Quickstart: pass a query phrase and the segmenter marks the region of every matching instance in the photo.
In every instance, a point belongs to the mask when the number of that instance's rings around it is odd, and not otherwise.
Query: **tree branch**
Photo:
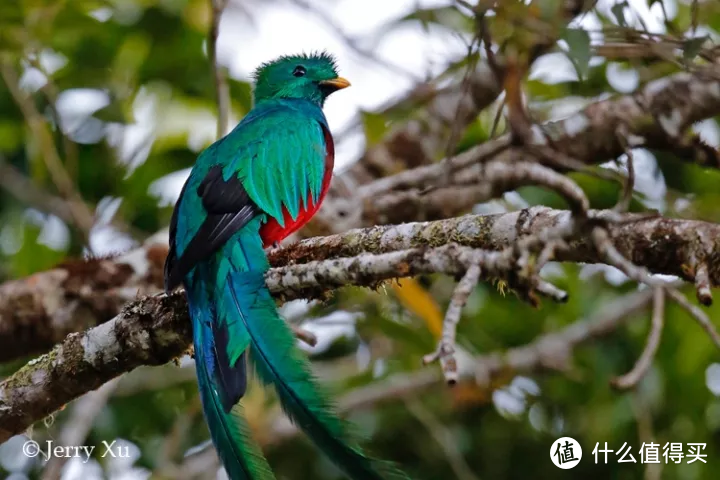
[[[659,347],[662,330],[664,325],[665,305],[665,290],[659,287],[655,287],[653,298],[653,310],[650,331],[645,348],[631,371],[610,381],[616,388],[623,389],[633,388],[642,379],[649,369]]]
[[[118,314],[126,302],[161,291],[163,265],[167,251],[167,238],[165,233],[149,239],[145,246],[115,258],[69,262],[54,269],[0,285],[0,362],[46,351],[69,334],[97,325]],[[540,207],[534,207],[516,212],[484,216],[472,215],[433,222],[426,222],[352,230],[342,234],[309,239],[270,251],[269,258],[274,269],[267,275],[276,279],[291,271],[295,280],[305,278],[304,271],[313,272],[321,283],[302,283],[302,287],[277,281],[274,287],[276,293],[287,299],[302,296],[322,297],[328,289],[341,286],[347,281],[357,282],[350,271],[339,272],[342,276],[320,276],[323,270],[298,264],[344,257],[356,257],[362,253],[398,255],[397,252],[455,243],[468,247],[485,250],[502,250],[520,238],[537,234],[549,228],[572,230],[573,222],[571,212]],[[693,282],[698,267],[709,287],[720,285],[720,226],[706,222],[663,218],[641,218],[637,215],[627,214],[624,222],[611,226],[610,232],[616,248],[627,258],[655,273],[672,274]],[[589,237],[571,238],[570,248],[557,251],[557,261],[602,263]],[[398,276],[390,268],[382,276],[370,277],[364,285],[372,285],[383,279]]]
[[[191,340],[191,331],[184,295],[178,294],[172,296],[152,297],[131,303],[115,319],[81,333],[73,333],[48,353],[33,360],[0,384],[0,443],[23,431],[36,421],[45,417],[80,395],[95,389],[119,375],[142,365],[161,365],[183,354]]]
[[[65,199],[57,197],[42,189],[37,187],[33,182],[14,167],[6,162],[0,155],[0,187],[21,202],[27,205],[56,216],[68,224],[72,225],[76,220],[71,207]]]
[[[230,104],[229,87],[227,81],[227,75],[225,69],[217,62],[217,41],[219,34],[220,23],[223,12],[227,5],[228,0],[209,0],[211,9],[211,24],[208,36],[208,55],[214,80],[216,101],[218,112],[216,138],[221,139],[227,132],[230,108]]]

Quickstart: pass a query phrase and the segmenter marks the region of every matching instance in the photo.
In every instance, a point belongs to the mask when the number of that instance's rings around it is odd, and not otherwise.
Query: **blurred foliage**
[[[125,237],[115,248],[122,249],[166,226],[172,206],[159,192],[157,181],[191,166],[198,152],[213,139],[214,88],[204,49],[210,14],[206,0],[22,0],[0,2],[0,57],[18,74],[29,105],[37,110],[52,128],[52,139],[82,199],[108,219],[103,242]],[[710,391],[719,392],[718,356],[706,334],[677,308],[670,304],[657,361],[636,390],[623,393],[611,389],[608,380],[630,369],[642,350],[648,329],[647,314],[639,315],[614,334],[579,350],[570,373],[503,378],[494,391],[463,383],[452,389],[436,386],[414,396],[435,422],[431,425],[398,397],[350,414],[371,440],[372,449],[405,465],[416,479],[456,478],[445,452],[454,449],[480,479],[570,478],[637,479],[646,474],[643,464],[618,464],[613,454],[608,465],[594,464],[591,453],[597,441],[617,450],[626,441],[636,457],[642,441],[707,443],[708,464],[663,465],[662,478],[687,480],[716,479],[713,464],[720,456],[720,399]],[[447,306],[455,280],[429,276],[374,292],[353,288],[343,289],[330,302],[309,311],[319,326],[338,311],[363,312],[356,331],[326,352],[314,352],[322,376],[340,395],[390,376],[418,373],[422,356],[434,349],[441,313]],[[459,346],[474,355],[525,345],[535,338],[601,311],[607,303],[637,288],[633,284],[617,282],[614,272],[585,266],[553,266],[550,276],[571,295],[568,304],[545,303],[536,310],[489,284],[481,284],[471,297],[459,328]],[[208,440],[194,382],[186,379],[172,385],[115,394],[95,423],[87,442],[123,438],[138,447],[138,479],[184,461],[186,452]],[[553,82],[532,73],[523,86],[535,121],[555,120],[588,103],[618,92],[613,71],[633,72],[639,84],[680,70],[683,66],[643,59],[609,61],[593,55],[590,43],[597,35],[574,26],[559,33],[564,48],[548,55],[556,63],[567,59],[582,77]],[[82,237],[67,220],[52,217],[45,202],[16,198],[0,187],[0,276],[4,281],[51,267],[66,257],[83,254]],[[638,182],[648,187],[635,195],[631,209],[659,208],[668,215],[720,222],[720,174],[687,164],[667,153],[652,152],[641,168]],[[64,202],[43,158],[43,149],[5,83],[0,83],[0,160],[28,177],[37,187]],[[340,479],[336,469],[316,453],[304,438],[295,437],[265,446],[279,479]],[[700,21],[697,38],[720,32],[720,2],[699,2],[695,16],[690,2],[670,0],[675,16],[664,23],[668,34],[687,35],[682,47],[687,61],[696,57],[702,44],[688,33],[694,18]],[[391,22],[385,30],[419,25],[428,36],[438,29],[457,31],[470,38],[476,23],[463,7],[420,8]],[[391,127],[415,115],[423,102],[412,103],[361,114],[368,145],[379,143]],[[246,411],[260,438],[268,437],[278,408],[271,397],[254,388],[246,400]],[[550,443],[559,436],[572,436],[583,444],[583,461],[572,471],[559,471],[548,459]],[[612,30],[612,39],[633,39],[625,25],[637,18],[626,2],[616,2],[616,7],[597,10],[598,25]],[[505,15],[496,15],[493,32],[498,42],[521,44],[529,38],[517,4]],[[617,201],[620,185],[584,174],[572,174],[597,208],[610,207]],[[537,203],[560,208],[566,206],[560,196],[529,186],[495,204],[507,209]],[[480,114],[457,145],[462,151],[491,138],[497,103]],[[239,118],[251,108],[248,79],[230,79],[233,114]],[[0,448],[0,469],[40,479],[42,462],[16,463]],[[37,438],[56,438],[73,409],[68,407],[32,433]],[[81,92],[99,100],[92,111],[73,114],[67,107]],[[469,61],[451,58],[442,80],[461,80]],[[442,425],[447,433],[440,448],[432,425]],[[711,319],[720,319],[720,305],[710,308]],[[244,2],[248,16],[260,4]],[[108,459],[95,458],[110,473]],[[538,17],[548,20],[546,5]],[[717,119],[709,122],[717,134]]]

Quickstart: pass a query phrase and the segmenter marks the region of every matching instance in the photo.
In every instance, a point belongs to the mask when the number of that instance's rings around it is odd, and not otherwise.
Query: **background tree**
[[[159,296],[171,206],[198,152],[250,110],[250,72],[260,60],[310,47],[332,49],[355,92],[329,102],[329,117],[338,141],[338,168],[331,193],[318,217],[293,241],[269,254],[274,268],[266,278],[323,379],[338,391],[340,408],[370,436],[372,447],[407,467],[416,479],[553,478],[557,477],[711,479],[720,449],[720,380],[718,312],[711,290],[720,284],[719,154],[720,76],[720,3],[709,1],[385,2],[347,1],[67,0],[60,2],[3,2],[0,6],[0,324],[0,470],[13,478],[215,478],[218,466],[201,413],[189,347],[190,332],[183,295]],[[244,401],[248,417],[280,478],[341,478],[283,418],[273,396],[253,387]],[[702,443],[709,462],[641,464],[639,448],[644,443]],[[21,446],[28,439],[98,447],[88,463],[25,457]],[[547,458],[551,443],[560,436],[573,436],[583,446],[583,461],[563,474]],[[614,452],[595,464],[592,452],[597,442],[617,451],[626,442],[638,463],[618,463]],[[104,440],[127,447],[131,458],[102,457]]]

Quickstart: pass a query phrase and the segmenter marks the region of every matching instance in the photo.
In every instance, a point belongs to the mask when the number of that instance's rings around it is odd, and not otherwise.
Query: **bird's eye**
[[[297,66],[296,66],[293,72],[293,76],[297,77],[301,77],[305,75],[306,73],[306,69],[304,66],[300,65],[299,65]]]

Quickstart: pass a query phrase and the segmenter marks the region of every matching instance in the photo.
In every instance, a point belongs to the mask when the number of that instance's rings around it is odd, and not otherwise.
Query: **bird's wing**
[[[251,114],[228,136],[217,142],[203,152],[184,187],[170,223],[170,250],[165,272],[166,289],[171,289],[178,285],[197,263],[208,258],[252,218],[263,213],[273,217],[283,226],[283,208],[295,219],[310,197],[316,203],[321,192],[325,166],[326,145],[323,132],[323,121],[300,110],[281,106],[274,106],[258,113]]]
[[[301,111],[288,109],[277,111],[264,117],[265,121],[255,127],[251,134],[255,141],[246,149],[234,148],[232,144],[228,145],[230,160],[223,168],[223,178],[237,177],[241,179],[243,186],[249,197],[262,211],[283,225],[283,208],[287,209],[292,218],[296,218],[301,208],[307,207],[306,202],[310,196],[313,202],[317,202],[320,195],[325,168],[325,159],[327,147],[321,122]]]

